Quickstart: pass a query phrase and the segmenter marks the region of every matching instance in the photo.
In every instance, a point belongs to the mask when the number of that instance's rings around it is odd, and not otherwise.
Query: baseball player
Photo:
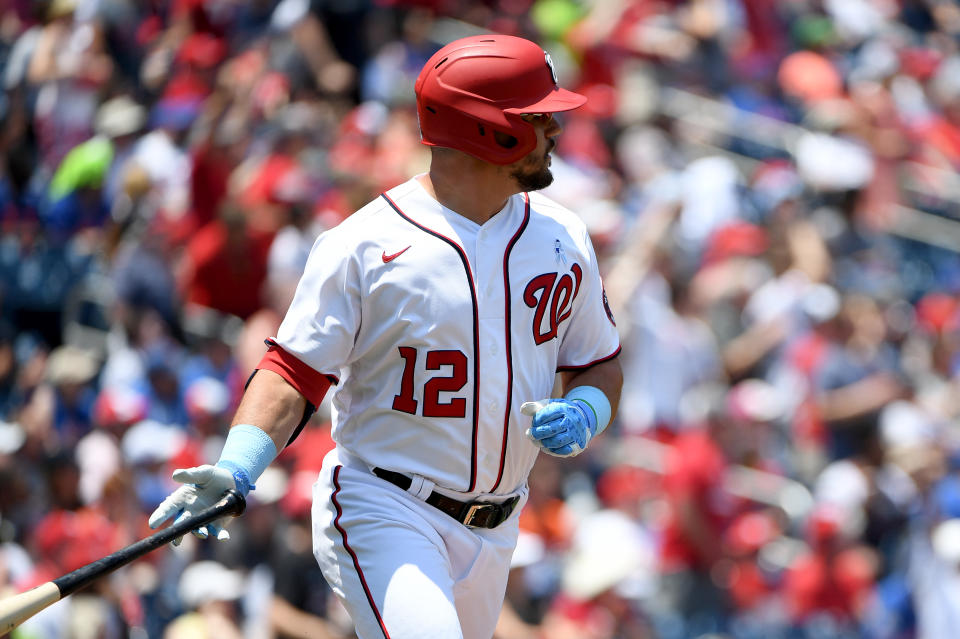
[[[552,113],[578,108],[586,98],[559,87],[551,59],[537,44],[513,36],[487,35],[460,39],[439,50],[422,69],[415,86],[422,141],[433,149],[430,171],[390,190],[317,239],[289,310],[242,399],[218,464],[176,471],[172,477],[183,484],[150,517],[151,526],[205,507],[230,487],[246,493],[279,451],[293,440],[332,384],[334,450],[327,456],[314,489],[313,523],[314,553],[327,581],[349,611],[360,639],[490,639],[501,607],[528,475],[540,450],[563,458],[579,454],[611,421],[620,393],[619,338],[606,302],[593,250],[584,225],[574,214],[535,191],[551,184],[550,155],[561,128]],[[199,537],[229,538],[222,522],[194,531]],[[557,373],[561,375],[562,398],[550,398]]]

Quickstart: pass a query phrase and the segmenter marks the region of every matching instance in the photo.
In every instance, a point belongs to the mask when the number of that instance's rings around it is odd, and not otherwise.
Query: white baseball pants
[[[325,578],[353,619],[359,639],[491,639],[502,605],[512,553],[517,540],[519,513],[526,499],[526,490],[510,518],[495,529],[468,528],[410,493],[372,474],[361,462],[337,450],[328,454],[313,491],[313,550]]]

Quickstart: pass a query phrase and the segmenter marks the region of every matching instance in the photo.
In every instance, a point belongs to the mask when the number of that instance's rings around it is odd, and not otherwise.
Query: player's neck
[[[502,175],[492,171],[478,170],[459,170],[449,166],[439,166],[434,161],[429,172],[419,177],[419,182],[431,196],[447,208],[481,225],[491,218],[505,206],[509,197],[518,192],[515,184],[503,179]]]

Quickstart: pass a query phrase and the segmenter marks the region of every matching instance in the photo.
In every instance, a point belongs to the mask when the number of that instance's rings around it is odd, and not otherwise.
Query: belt
[[[495,503],[479,501],[462,502],[434,491],[425,499],[426,503],[438,509],[466,526],[491,529],[497,527],[509,518],[519,500],[519,496],[515,496],[502,503]],[[401,473],[373,467],[374,474],[404,490],[408,490],[412,483],[411,478]]]

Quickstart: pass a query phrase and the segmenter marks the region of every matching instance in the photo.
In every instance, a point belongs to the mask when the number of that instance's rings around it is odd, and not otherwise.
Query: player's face
[[[556,137],[562,131],[562,127],[551,112],[541,114],[526,114],[521,117],[527,122],[533,125],[537,134],[537,147],[518,162],[511,166],[511,174],[523,191],[534,191],[542,189],[550,185],[553,180],[553,176],[549,169],[551,161],[550,154],[556,146]]]

